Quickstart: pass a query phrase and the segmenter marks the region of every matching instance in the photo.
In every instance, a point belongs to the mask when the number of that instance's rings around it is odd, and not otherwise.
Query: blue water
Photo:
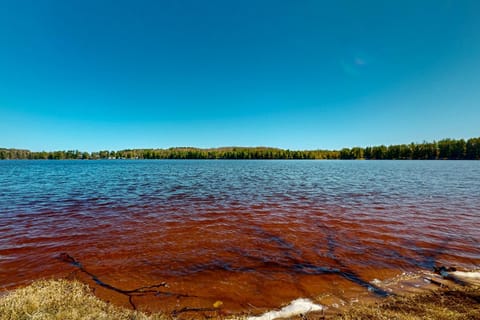
[[[91,200],[89,207],[104,207],[119,209],[138,204],[150,206],[179,204],[185,211],[196,214],[204,210],[235,207],[245,208],[268,203],[276,203],[286,209],[290,206],[304,205],[321,209],[333,206],[359,212],[365,207],[416,205],[419,212],[432,209],[447,213],[473,213],[478,211],[480,191],[480,162],[470,161],[231,161],[179,160],[143,161],[0,161],[0,211],[3,217],[20,213],[40,213],[45,210],[61,211],[80,201]]]

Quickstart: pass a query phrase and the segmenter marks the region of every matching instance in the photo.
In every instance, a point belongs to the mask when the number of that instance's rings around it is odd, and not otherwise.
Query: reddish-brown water
[[[180,314],[191,312],[213,312],[215,301],[224,303],[214,312],[229,313],[259,313],[299,298],[337,297],[344,300],[369,296],[383,296],[387,293],[370,282],[375,279],[388,279],[402,272],[431,269],[435,264],[471,268],[480,265],[480,162],[392,162],[201,161],[19,162],[0,162],[0,288],[10,289],[40,278],[61,277],[76,278],[91,285],[99,297],[127,307]]]

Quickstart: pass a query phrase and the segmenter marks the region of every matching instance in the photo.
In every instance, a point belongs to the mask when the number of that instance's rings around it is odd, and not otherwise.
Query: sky
[[[29,149],[33,151],[72,150],[90,151],[141,148],[248,146],[267,146],[298,150],[309,149],[338,149],[346,147],[431,141],[446,138],[480,137],[480,0],[326,1],[254,1],[174,0],[170,1],[72,0],[0,0],[0,147]]]

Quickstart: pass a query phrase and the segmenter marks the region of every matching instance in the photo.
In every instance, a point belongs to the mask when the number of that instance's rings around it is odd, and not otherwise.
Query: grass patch
[[[25,319],[46,320],[60,320],[67,319],[71,320],[82,319],[108,319],[131,320],[135,319],[142,320],[165,320],[171,318],[164,315],[149,315],[139,312],[117,307],[100,300],[94,296],[88,286],[77,281],[57,280],[39,280],[26,287],[19,288],[6,294],[0,298],[0,320],[21,320]]]

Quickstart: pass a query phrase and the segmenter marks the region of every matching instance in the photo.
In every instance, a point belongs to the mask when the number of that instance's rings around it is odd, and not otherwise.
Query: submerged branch
[[[216,308],[193,308],[185,307],[179,310],[174,310],[171,314],[175,317],[182,313],[191,312],[211,312],[218,311],[218,309]]]
[[[58,257],[58,259],[66,263],[68,263],[77,268],[82,272],[87,275],[97,284],[102,287],[107,289],[118,293],[128,297],[129,302],[133,309],[136,310],[136,306],[133,301],[133,297],[138,296],[144,296],[148,294],[152,294],[155,296],[174,296],[178,298],[187,297],[195,297],[185,294],[159,290],[159,288],[164,288],[168,287],[167,282],[162,282],[158,284],[138,288],[130,290],[126,290],[119,288],[100,280],[98,276],[92,273],[85,269],[81,263],[67,253],[61,253]]]

